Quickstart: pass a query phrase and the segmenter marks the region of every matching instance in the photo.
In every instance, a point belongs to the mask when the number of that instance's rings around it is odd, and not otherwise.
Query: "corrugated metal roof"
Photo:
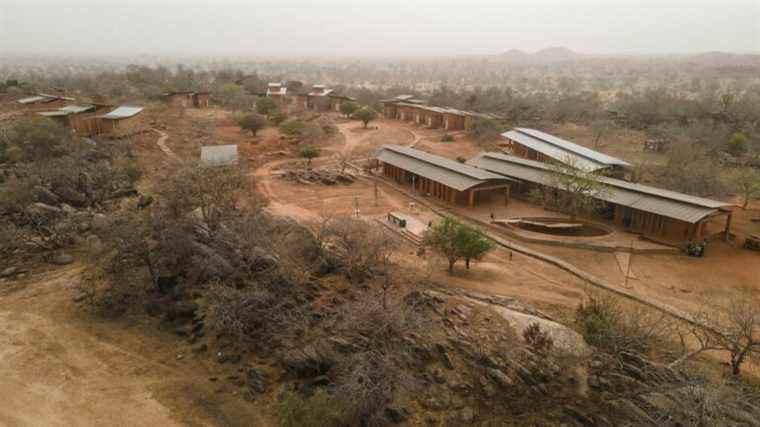
[[[43,101],[52,100],[57,98],[45,96],[33,96],[31,97],[23,98],[16,101],[19,103],[24,104],[28,104]]]
[[[488,181],[498,181],[503,182],[509,180],[505,177],[452,160],[403,146],[395,145],[385,145],[378,155],[379,160],[421,176],[446,185],[459,191],[463,191]]]
[[[620,159],[613,157],[534,129],[522,128],[516,128],[501,135],[502,136],[543,154],[555,160],[567,163],[572,163],[585,170],[592,171],[612,166],[630,166],[630,164]]]
[[[54,111],[38,112],[37,114],[41,116],[48,117],[56,117],[65,116],[69,114],[61,110],[56,110]]]
[[[238,145],[221,145],[217,146],[201,146],[201,163],[207,166],[219,166],[235,164],[238,160]]]
[[[95,109],[95,107],[91,105],[70,105],[57,109],[60,111],[62,111],[68,114],[76,114],[85,112],[90,111]]]
[[[133,117],[138,114],[143,110],[143,107],[133,106],[120,106],[114,110],[104,115],[100,116],[101,118],[115,120]]]
[[[612,178],[599,176],[598,180],[606,186],[606,190],[600,193],[598,198],[608,202],[692,223],[718,212],[722,208],[728,208],[729,204],[713,200],[688,195],[639,184],[635,184]],[[467,162],[470,165],[520,180],[556,187],[556,183],[552,176],[553,172],[550,167],[546,164],[500,153],[483,153]]]

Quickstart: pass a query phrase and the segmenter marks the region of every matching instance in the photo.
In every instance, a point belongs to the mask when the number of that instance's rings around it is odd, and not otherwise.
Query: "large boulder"
[[[73,256],[67,253],[63,252],[61,252],[50,259],[50,263],[57,265],[64,265],[71,264],[74,260]]]
[[[35,216],[50,217],[59,215],[62,211],[58,208],[41,202],[37,202],[30,205],[26,208],[26,212],[30,215]]]
[[[480,301],[474,299],[468,298],[469,300],[481,305],[487,305],[509,322],[519,337],[523,338],[523,332],[532,324],[537,323],[541,330],[546,332],[552,340],[555,348],[566,353],[566,354],[578,357],[588,357],[592,353],[591,349],[580,334],[573,330],[559,323],[535,316],[512,310],[502,306],[490,304]]]

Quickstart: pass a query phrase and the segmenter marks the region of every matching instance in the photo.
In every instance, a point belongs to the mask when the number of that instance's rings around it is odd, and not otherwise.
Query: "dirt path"
[[[203,398],[208,404],[219,398],[210,387],[206,365],[188,359],[178,360],[176,355],[182,351],[182,344],[166,333],[156,333],[154,324],[144,326],[92,318],[72,301],[73,289],[79,280],[81,268],[71,267],[35,275],[26,282],[5,282],[0,289],[0,402],[0,426],[91,426],[114,425],[149,426],[213,425],[234,424],[209,415],[193,403]],[[239,397],[229,395],[234,407],[230,412],[234,414],[239,408],[233,399],[240,401]]]
[[[161,150],[169,157],[175,160],[179,159],[174,152],[167,146],[165,142],[170,137],[167,133],[160,130],[154,128],[152,130],[159,134],[159,138],[156,143]]]

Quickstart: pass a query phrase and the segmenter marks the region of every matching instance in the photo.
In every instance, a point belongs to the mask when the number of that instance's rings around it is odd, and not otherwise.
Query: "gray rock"
[[[192,347],[191,351],[196,354],[198,354],[206,352],[208,349],[208,348],[207,344],[203,343],[196,346]]]
[[[490,377],[502,388],[508,388],[514,385],[514,381],[502,371],[494,368],[489,368],[487,372]]]
[[[471,425],[474,421],[475,419],[475,414],[474,410],[470,407],[466,407],[459,411],[458,417],[461,422],[467,425]]]
[[[253,392],[258,393],[262,393],[266,391],[268,382],[266,375],[260,371],[254,368],[249,368],[246,374],[246,382],[249,389]]]
[[[198,308],[197,304],[193,302],[176,302],[170,306],[167,311],[166,316],[168,320],[181,319],[191,319],[195,316],[195,312]]]
[[[28,214],[32,215],[45,216],[54,216],[60,214],[62,211],[57,207],[38,202],[32,204],[28,206],[26,210]]]
[[[104,229],[109,226],[109,222],[108,218],[104,215],[98,213],[94,215],[93,216],[91,220],[91,225],[96,229]]]
[[[321,340],[314,343],[298,349],[293,349],[286,352],[281,356],[281,362],[289,372],[301,377],[321,375],[327,372],[327,370],[335,364],[335,350],[332,344],[326,340]]]
[[[71,206],[65,203],[62,203],[60,207],[63,212],[69,215],[77,214],[78,210]]]
[[[17,267],[12,266],[5,269],[0,272],[0,278],[4,278],[13,276],[17,274],[19,270]]]
[[[32,192],[32,196],[35,201],[45,204],[50,205],[57,205],[60,201],[60,197],[55,194],[46,188],[41,186],[35,186]]]
[[[406,408],[402,407],[389,406],[385,408],[385,416],[391,423],[396,424],[400,424],[406,421],[411,415]]]
[[[58,265],[66,265],[71,264],[74,260],[73,256],[70,255],[64,252],[62,252],[51,258],[50,262],[53,264]]]

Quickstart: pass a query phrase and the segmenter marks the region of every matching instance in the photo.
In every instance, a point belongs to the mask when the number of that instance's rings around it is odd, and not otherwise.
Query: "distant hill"
[[[537,62],[543,62],[564,61],[577,59],[585,57],[585,55],[571,50],[565,47],[550,47],[538,51],[534,53],[528,53],[522,50],[516,49],[511,49],[498,55],[500,58],[512,61]]]
[[[712,51],[708,52],[690,55],[683,58],[684,61],[697,64],[718,67],[760,67],[760,54],[741,54],[719,51]]]
[[[506,58],[515,58],[519,59],[529,57],[527,56],[531,55],[524,51],[517,49],[511,49],[503,53],[499,56]]]
[[[537,51],[539,52],[534,53],[535,56],[543,59],[552,60],[561,60],[576,59],[584,56],[583,54],[575,52],[565,47],[550,47]]]

